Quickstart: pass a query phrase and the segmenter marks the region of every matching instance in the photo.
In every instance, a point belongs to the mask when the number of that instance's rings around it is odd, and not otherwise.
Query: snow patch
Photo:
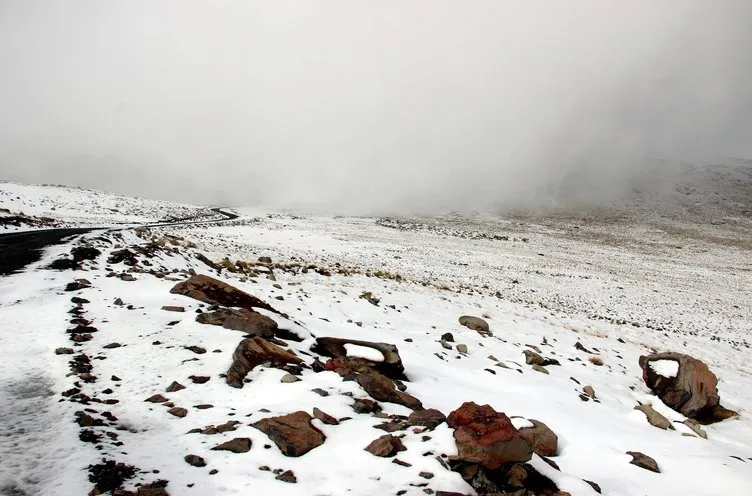
[[[671,360],[656,360],[649,363],[650,368],[655,372],[660,375],[667,378],[676,377],[678,373],[679,365],[677,361]]]
[[[357,357],[369,360],[376,362],[383,362],[384,358],[383,354],[379,351],[375,349],[363,346],[348,343],[344,345],[347,352],[347,356],[352,357]]]

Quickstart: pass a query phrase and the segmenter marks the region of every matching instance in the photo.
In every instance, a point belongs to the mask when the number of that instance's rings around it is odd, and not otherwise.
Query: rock
[[[87,299],[76,296],[71,297],[71,302],[77,305],[81,305],[90,303],[91,302]]]
[[[463,344],[457,344],[456,347],[457,351],[461,353],[467,354],[468,353],[468,349],[467,345]]]
[[[349,344],[372,349],[380,353],[383,357],[383,361],[374,361],[360,357],[356,357],[365,362],[376,371],[392,379],[407,380],[404,374],[404,367],[398,350],[396,346],[391,344],[329,337],[316,338],[316,344],[310,349],[315,353],[332,358],[349,357],[345,345]]]
[[[453,349],[452,344],[448,342],[443,340],[440,340],[439,342],[444,349],[451,350]]]
[[[71,348],[62,347],[60,348],[56,348],[55,350],[55,354],[57,355],[61,355],[74,354],[74,350]]]
[[[185,389],[185,386],[175,381],[173,381],[168,387],[165,392],[175,392],[180,390]]]
[[[313,412],[313,417],[328,425],[338,425],[339,421],[332,416],[327,414],[318,408],[314,407]]]
[[[497,412],[488,405],[478,405],[472,402],[465,402],[460,408],[449,414],[448,423],[449,427],[454,429],[454,436],[458,451],[455,461],[476,464],[490,470],[495,470],[508,463],[527,462],[532,458],[533,448],[527,441],[523,439],[508,417],[503,413]]]
[[[190,345],[192,346],[184,346],[184,349],[191,351],[196,354],[204,354],[206,353],[206,349],[202,347],[194,345]]]
[[[547,425],[537,420],[529,419],[534,427],[524,427],[518,430],[520,437],[529,443],[533,448],[534,453],[540,456],[556,456],[558,448],[558,437]]]
[[[248,438],[235,438],[231,440],[211,448],[211,450],[218,451],[229,451],[235,453],[245,453],[251,450],[252,441]]]
[[[91,287],[91,282],[86,279],[77,279],[73,282],[69,283],[64,287],[66,292],[76,291],[84,289]]]
[[[376,372],[358,374],[356,380],[361,387],[372,397],[377,401],[397,403],[413,410],[423,410],[422,403],[416,398],[406,393],[397,390],[393,382],[388,378]]]
[[[273,338],[278,328],[278,324],[271,318],[256,312],[252,312],[245,310],[240,310],[228,316],[222,324],[224,328],[244,332],[248,334],[260,336],[264,338]]]
[[[329,396],[329,393],[326,391],[320,388],[315,388],[311,390],[311,391],[323,397],[325,397]]]
[[[275,479],[278,480],[288,483],[296,483],[297,479],[293,472],[290,470],[288,470],[276,476]]]
[[[176,312],[185,312],[185,307],[181,306],[162,306],[161,309],[165,311]]]
[[[588,385],[583,388],[583,392],[588,396],[591,398],[595,398],[595,393],[594,389],[590,386]]]
[[[434,475],[432,472],[423,471],[419,473],[419,477],[430,480],[431,479],[435,476]]]
[[[193,383],[198,384],[203,384],[209,381],[211,377],[207,376],[200,376],[192,375],[188,377],[190,378]]]
[[[643,412],[646,416],[649,423],[655,427],[665,430],[674,430],[674,428],[670,421],[664,416],[655,410],[654,410],[652,406],[648,404],[642,404],[634,407],[634,409]]]
[[[708,439],[707,433],[700,426],[698,422],[692,419],[687,419],[682,423],[688,427],[700,437],[704,439]]]
[[[660,470],[656,461],[652,458],[640,452],[629,451],[625,453],[633,457],[630,463],[639,467],[653,472],[660,473]]]
[[[454,338],[452,334],[453,333],[443,333],[441,337],[441,341],[452,342],[454,342]]]
[[[538,364],[534,364],[530,367],[534,370],[543,373],[547,375],[549,374],[549,371],[545,368],[542,366]]]
[[[378,457],[393,457],[399,452],[407,450],[400,439],[393,435],[387,434],[376,439],[369,444],[365,449],[367,451]]]
[[[163,403],[168,401],[168,398],[167,398],[160,394],[156,394],[146,399],[145,402],[159,403]]]
[[[428,409],[424,410],[413,411],[409,416],[407,420],[408,425],[413,426],[424,426],[431,430],[435,429],[439,425],[447,420],[445,415],[437,409]]]
[[[211,304],[216,304],[228,307],[236,307],[251,310],[254,308],[259,308],[279,314],[279,312],[269,305],[258,298],[248,294],[224,282],[206,275],[193,275],[188,279],[177,284],[171,289],[171,293],[187,296],[200,301]]]
[[[167,412],[177,417],[181,418],[185,417],[188,413],[188,412],[185,408],[179,407],[174,407],[170,409]]]
[[[364,299],[370,303],[375,306],[379,306],[380,299],[376,297],[370,292],[363,292],[359,297],[360,299]]]
[[[373,413],[381,411],[381,406],[376,402],[372,400],[364,398],[355,401],[352,406],[353,410],[357,413],[362,414]]]
[[[122,346],[120,343],[114,342],[103,346],[104,349],[113,349],[118,348]]]
[[[202,467],[206,466],[206,464],[205,460],[201,457],[197,455],[193,454],[188,454],[190,455],[186,455],[184,459],[186,463],[195,467]]]
[[[469,316],[461,316],[459,319],[459,323],[464,326],[468,328],[476,331],[483,335],[492,335],[488,323],[483,319],[477,317]]]
[[[237,388],[242,388],[244,379],[248,372],[257,366],[270,361],[273,367],[280,367],[287,364],[299,364],[303,361],[290,351],[285,350],[260,337],[255,337],[243,339],[233,353],[233,361],[231,366],[227,373],[226,381],[228,385]]]
[[[312,417],[304,411],[299,411],[283,416],[266,418],[252,424],[253,427],[265,433],[277,446],[285,456],[298,457],[303,455],[323,444],[326,439],[325,435],[311,424]]]
[[[704,423],[710,423],[722,420],[736,415],[736,413],[721,407],[717,387],[717,378],[703,362],[688,355],[668,352],[639,357],[639,364],[643,371],[643,379],[648,387],[669,407],[688,417]],[[679,366],[674,377],[668,377],[658,374],[653,364],[660,361],[669,361],[674,362]]]
[[[258,258],[258,262],[265,264],[272,264],[272,260],[270,257],[266,256],[263,256]]]
[[[294,375],[290,374],[285,374],[280,380],[281,383],[290,383],[299,382],[301,379]]]
[[[394,420],[389,422],[384,422],[380,424],[375,425],[374,428],[382,430],[390,433],[407,429],[407,424],[404,422],[398,420]]]

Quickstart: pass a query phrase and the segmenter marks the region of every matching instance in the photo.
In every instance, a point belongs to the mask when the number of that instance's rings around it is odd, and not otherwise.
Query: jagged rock
[[[652,406],[648,404],[642,404],[634,407],[634,409],[643,412],[646,416],[647,419],[650,424],[658,428],[665,430],[674,430],[674,428],[670,421],[664,416],[655,410],[654,410]]]
[[[206,461],[201,457],[197,455],[193,454],[188,454],[190,455],[186,455],[184,459],[186,463],[195,467],[202,467],[206,466]]]
[[[293,472],[291,470],[287,470],[276,476],[275,479],[278,480],[288,483],[296,483],[297,479]]]
[[[179,407],[172,407],[174,408],[170,408],[167,412],[174,416],[181,418],[185,417],[188,413],[188,412],[185,408]]]
[[[470,329],[474,330],[483,335],[492,335],[490,328],[488,324],[484,319],[476,317],[470,316],[460,316],[459,319],[459,323],[464,326]]]
[[[424,426],[431,430],[435,429],[439,425],[447,420],[445,415],[437,409],[426,409],[412,412],[409,416],[407,420],[408,425],[413,426]]]
[[[392,420],[392,421],[379,424],[375,425],[374,428],[382,430],[389,433],[404,430],[408,427],[407,423],[397,420]]]
[[[352,406],[353,409],[356,413],[363,414],[380,412],[382,409],[380,405],[375,401],[366,398],[355,401]]]
[[[193,383],[198,384],[203,384],[209,381],[211,377],[207,376],[200,376],[192,375],[188,377],[190,378]]]
[[[708,439],[708,435],[700,426],[698,422],[693,419],[687,419],[682,423],[688,427],[700,437],[704,439]]]
[[[252,443],[251,439],[243,437],[244,438],[235,438],[231,440],[211,448],[211,450],[218,451],[229,451],[235,453],[245,453],[250,451]]]
[[[85,279],[77,279],[72,282],[67,284],[65,288],[66,292],[76,291],[84,289],[91,287],[91,282]]]
[[[326,439],[325,435],[311,424],[312,417],[304,411],[299,411],[283,416],[266,418],[252,424],[253,427],[265,433],[274,442],[284,455],[292,457],[298,457],[303,455],[323,444]]]
[[[231,366],[227,373],[226,381],[228,385],[237,388],[242,388],[244,379],[248,372],[257,366],[264,363],[270,362],[273,367],[278,367],[288,364],[299,364],[303,361],[290,351],[285,350],[258,336],[242,340],[233,354],[233,361]]]
[[[407,450],[400,439],[391,434],[387,434],[376,439],[369,444],[365,449],[374,455],[380,457],[393,457],[399,452]]]
[[[717,388],[717,378],[703,362],[688,355],[669,352],[639,357],[639,364],[643,371],[643,379],[648,387],[668,406],[688,417],[704,423],[710,423],[739,415],[721,406]],[[660,361],[673,361],[679,366],[674,377],[667,377],[660,374],[655,368],[653,364]]]
[[[313,417],[328,425],[338,425],[339,421],[332,416],[327,414],[318,408],[314,406],[313,413]]]
[[[165,392],[175,392],[180,390],[185,389],[185,386],[175,381],[173,381],[168,387]]]
[[[534,453],[543,456],[556,456],[558,448],[558,436],[545,424],[537,420],[529,419],[534,427],[524,427],[518,430],[520,437],[529,443],[533,448]]]
[[[248,294],[224,282],[205,275],[193,275],[188,279],[177,284],[171,289],[171,293],[187,296],[200,301],[211,304],[216,304],[228,307],[233,307],[244,308],[248,310],[255,308],[261,308],[279,314],[279,312],[269,305],[258,298]]]
[[[160,394],[156,394],[146,399],[145,402],[158,403],[163,403],[169,401],[168,398],[167,398]]]
[[[356,380],[361,387],[372,397],[377,401],[397,403],[413,410],[423,410],[422,403],[416,398],[406,393],[397,390],[393,382],[388,378],[376,372],[357,374]]]
[[[625,453],[633,457],[630,463],[639,467],[653,472],[660,473],[659,467],[656,461],[652,458],[640,452],[629,451]]]
[[[391,344],[329,337],[317,338],[316,343],[310,350],[321,355],[333,358],[347,357],[348,358],[357,358],[366,362],[372,368],[382,374],[392,379],[407,380],[404,374],[404,367],[400,356],[397,347]],[[383,361],[373,361],[360,357],[349,357],[345,345],[349,344],[373,349],[379,352],[383,357]]]
[[[455,461],[477,464],[490,470],[495,470],[508,463],[528,462],[532,457],[533,448],[527,441],[523,439],[508,417],[503,413],[497,412],[488,405],[478,405],[472,402],[465,402],[460,408],[450,413],[447,423],[449,427],[455,429],[454,436],[458,451]]]

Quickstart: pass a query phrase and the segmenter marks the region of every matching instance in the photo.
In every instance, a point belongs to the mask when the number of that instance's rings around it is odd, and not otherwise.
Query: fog
[[[637,188],[664,186],[682,163],[716,162],[725,156],[752,158],[752,8],[751,0],[475,0],[468,2],[436,0],[215,0],[69,0],[0,0],[0,179],[76,185],[157,198],[231,205],[261,205],[355,213],[459,211],[597,204],[615,201]]]

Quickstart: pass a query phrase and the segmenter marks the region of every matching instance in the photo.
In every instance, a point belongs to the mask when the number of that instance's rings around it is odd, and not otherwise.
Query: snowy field
[[[123,487],[165,480],[170,495],[274,494],[297,495],[424,495],[443,491],[475,495],[472,488],[441,462],[458,453],[451,430],[445,422],[431,431],[410,427],[397,431],[406,450],[391,458],[380,458],[363,449],[386,432],[374,426],[411,413],[406,406],[381,401],[381,414],[355,413],[352,402],[368,397],[363,388],[331,371],[316,372],[306,367],[288,384],[284,370],[265,365],[252,369],[242,390],[229,387],[224,378],[243,332],[196,322],[197,311],[207,312],[207,304],[169,291],[193,271],[218,278],[269,303],[286,316],[258,310],[303,339],[282,341],[310,367],[314,337],[329,336],[395,344],[404,363],[406,392],[447,415],[468,400],[508,414],[519,428],[535,418],[558,435],[557,472],[535,454],[530,464],[571,495],[594,495],[593,481],[605,495],[744,495],[752,485],[752,373],[749,367],[752,324],[752,250],[749,217],[741,207],[731,212],[716,211],[691,223],[689,209],[674,217],[647,207],[634,216],[603,211],[597,215],[544,216],[332,217],[241,209],[235,221],[83,235],[75,243],[102,251],[77,270],[53,271],[45,267],[69,253],[71,246],[56,246],[25,272],[0,279],[1,360],[0,365],[0,495],[87,495],[93,486],[86,468],[108,459],[141,469]],[[0,182],[0,207],[73,225],[136,223],[194,215],[202,209],[61,188],[29,187]],[[706,440],[682,423],[686,417],[663,404],[643,383],[638,356],[663,351],[686,353],[705,362],[718,377],[721,402],[741,416],[705,426]],[[339,420],[338,426],[312,420],[327,440],[301,457],[288,457],[253,424],[262,419],[316,408]],[[635,405],[650,403],[675,429],[654,428]],[[69,320],[79,317],[89,322],[91,339],[73,343]],[[490,337],[458,324],[460,315],[480,316],[490,325]],[[660,474],[632,465],[627,451],[640,451],[656,460]],[[250,439],[250,451],[238,453],[210,449],[234,438]],[[68,362],[84,354],[91,362],[90,376],[71,375]],[[560,363],[537,370],[526,363],[525,350]],[[234,430],[214,434],[188,433],[235,420]],[[78,291],[63,290],[78,277],[91,283]],[[125,247],[136,254],[134,261],[111,256]],[[206,466],[192,466],[184,460],[190,454],[203,457]],[[278,473],[292,470],[297,482],[279,480]],[[76,354],[55,355],[56,348],[70,347]],[[158,393],[170,403],[145,402]],[[670,377],[672,363],[655,365]],[[184,307],[184,312],[162,310],[163,305]],[[183,417],[168,413],[174,407],[186,409]],[[174,380],[186,388],[166,392]],[[255,264],[259,257],[271,257],[272,264]],[[214,268],[195,257],[204,254]],[[243,261],[253,270],[237,270]],[[71,297],[88,300],[77,306]]]

